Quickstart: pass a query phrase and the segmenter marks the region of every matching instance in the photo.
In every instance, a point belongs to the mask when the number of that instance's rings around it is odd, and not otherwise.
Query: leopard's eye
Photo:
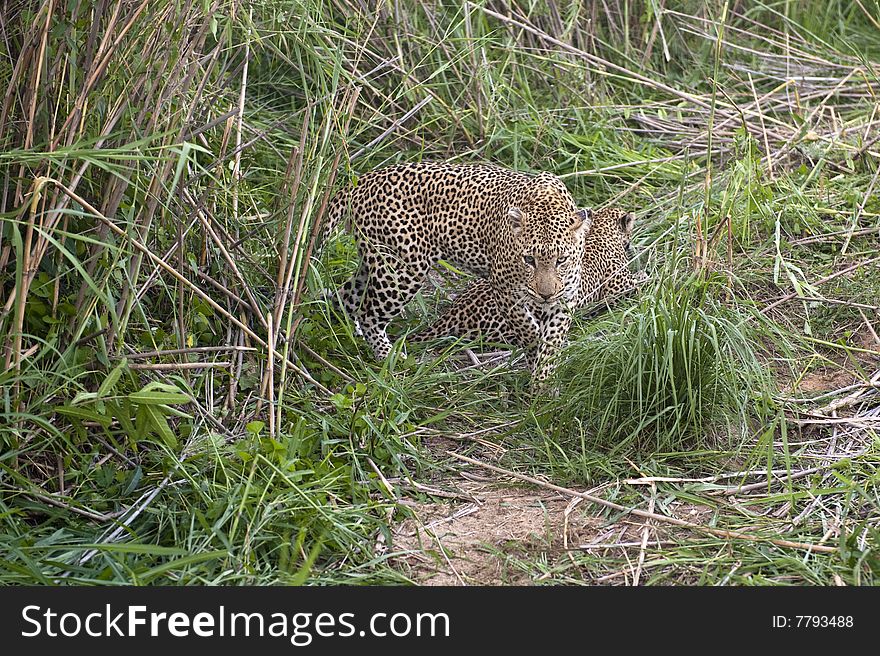
[[[524,255],[523,258],[526,264],[527,264],[532,267],[535,267],[536,263],[535,264],[535,259],[533,256],[529,255]]]
[[[557,267],[562,265],[566,262],[567,258],[564,256],[559,256],[556,261],[556,265]]]

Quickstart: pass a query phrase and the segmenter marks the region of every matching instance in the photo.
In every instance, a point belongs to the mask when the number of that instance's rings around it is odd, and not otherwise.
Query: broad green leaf
[[[176,449],[178,445],[178,441],[168,424],[164,416],[154,406],[146,405],[144,409],[155,432],[169,448]]]
[[[99,397],[105,397],[113,391],[122,374],[127,369],[127,359],[123,358],[116,367],[112,370],[101,384],[96,395]]]
[[[87,420],[96,422],[105,428],[109,427],[112,422],[111,418],[100,414],[92,410],[84,408],[68,405],[64,405],[55,408],[56,411],[66,416],[82,420]]]
[[[149,405],[178,404],[190,402],[189,396],[180,392],[170,392],[148,391],[142,390],[128,395],[128,398],[132,401],[142,405]]]
[[[94,401],[98,398],[98,394],[94,392],[78,392],[75,396],[69,405],[76,406],[82,403]]]

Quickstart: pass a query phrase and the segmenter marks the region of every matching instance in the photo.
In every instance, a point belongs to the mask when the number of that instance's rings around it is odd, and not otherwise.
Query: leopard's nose
[[[545,300],[549,300],[553,297],[553,293],[540,292],[540,296]]]

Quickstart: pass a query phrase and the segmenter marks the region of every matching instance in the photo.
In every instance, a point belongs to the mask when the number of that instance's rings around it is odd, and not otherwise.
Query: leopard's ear
[[[577,209],[575,216],[575,221],[572,227],[572,232],[577,236],[584,234],[589,231],[593,221],[593,214],[591,209],[587,208]]]
[[[513,206],[509,208],[508,215],[508,219],[510,222],[515,235],[518,235],[522,229],[523,219],[522,211],[518,208]]]
[[[634,227],[635,220],[635,216],[633,212],[626,212],[620,219],[620,227],[625,236],[631,237]]]

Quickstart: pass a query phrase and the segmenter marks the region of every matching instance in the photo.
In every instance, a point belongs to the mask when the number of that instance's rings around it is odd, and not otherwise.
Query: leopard
[[[492,164],[436,162],[417,162],[392,165],[369,172],[335,194],[328,205],[325,236],[343,227],[355,237],[359,260],[355,273],[338,290],[338,302],[380,362],[388,357],[394,347],[387,333],[388,326],[422,287],[430,271],[443,261],[484,280],[497,306],[513,329],[536,337],[532,360],[532,378],[538,385],[552,373],[554,355],[564,344],[573,319],[565,307],[581,294],[581,255],[592,221],[592,210],[579,208],[561,178],[549,172],[527,173]]]
[[[629,264],[636,259],[631,245],[635,219],[634,213],[615,207],[610,207],[592,212],[592,226],[584,241],[580,287],[570,309],[574,312],[583,311],[585,315],[594,316],[620,299],[635,292],[646,284],[648,277],[644,271],[632,271]],[[480,338],[486,342],[515,345],[532,352],[536,347],[534,334],[523,330],[518,323],[509,321],[506,314],[496,301],[495,292],[485,279],[477,279],[470,282],[448,307],[428,326],[408,336],[410,342],[423,342],[447,336],[471,339]]]

